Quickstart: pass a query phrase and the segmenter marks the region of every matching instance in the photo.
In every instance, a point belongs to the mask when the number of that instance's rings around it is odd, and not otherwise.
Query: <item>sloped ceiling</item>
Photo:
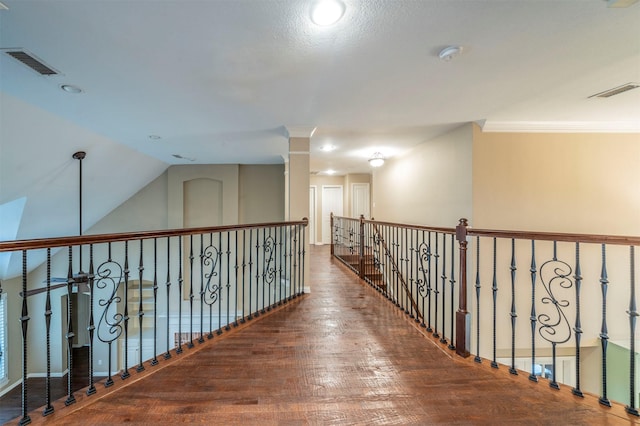
[[[77,234],[77,162],[70,157],[77,149],[89,152],[85,164],[86,199],[85,222],[87,228],[173,164],[246,163],[280,163],[287,154],[287,128],[298,126],[317,127],[312,139],[311,170],[334,169],[341,173],[369,171],[366,159],[377,150],[390,157],[461,124],[475,120],[491,130],[537,130],[640,131],[640,88],[605,100],[588,96],[628,82],[640,82],[640,4],[625,8],[610,8],[603,0],[459,0],[455,1],[343,0],[345,15],[334,26],[320,27],[309,20],[313,0],[209,0],[117,1],[1,0],[8,8],[0,11],[0,49],[24,48],[60,72],[58,76],[42,77],[0,51],[0,205],[26,198],[16,238]],[[441,49],[449,45],[462,45],[463,53],[447,63],[437,58]],[[69,94],[59,88],[65,83],[83,88],[83,94]],[[338,148],[329,154],[319,150],[327,142]]]

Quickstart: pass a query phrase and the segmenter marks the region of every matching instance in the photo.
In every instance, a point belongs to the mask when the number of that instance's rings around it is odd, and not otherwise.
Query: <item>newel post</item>
[[[364,235],[364,219],[365,221],[364,215],[360,214],[359,225],[359,275],[361,279],[365,279],[365,273],[364,269],[365,265],[364,250],[364,244],[365,240]]]
[[[456,313],[456,352],[459,356],[467,358],[470,354],[470,315],[467,309],[467,232],[468,222],[466,218],[461,218],[456,228],[456,238],[459,243],[459,250],[460,256],[459,260],[460,270],[459,307]]]

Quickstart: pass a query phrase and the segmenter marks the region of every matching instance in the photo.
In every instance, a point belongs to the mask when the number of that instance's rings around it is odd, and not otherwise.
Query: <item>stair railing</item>
[[[0,242],[0,253],[9,255],[8,271],[17,260],[17,276],[0,281],[0,303],[4,304],[9,335],[21,337],[22,348],[12,339],[10,347],[0,341],[0,365],[4,366],[1,394],[21,385],[21,406],[1,408],[15,412],[20,425],[31,423],[29,385],[34,377],[45,377],[44,393],[37,398],[43,402],[42,415],[47,416],[59,407],[75,404],[77,391],[84,387],[89,396],[161,363],[294,299],[304,293],[305,231],[307,220],[299,221],[211,227]],[[86,369],[78,378],[73,353],[77,346],[88,346],[89,357]],[[65,395],[55,395],[52,384],[56,380],[66,380],[66,398],[63,404],[53,403]],[[88,264],[79,264],[81,252]],[[53,344],[64,339],[65,345]]]
[[[491,368],[507,368],[512,375],[526,374],[531,382],[546,381],[552,389],[568,388],[576,397],[593,396],[602,406],[611,407],[614,400],[624,404],[628,416],[638,416],[638,394],[640,379],[635,371],[639,354],[636,338],[638,312],[636,298],[636,267],[640,237],[478,229],[469,227],[466,219],[461,219],[455,228],[435,228],[362,219],[368,250],[381,258],[373,263],[384,272],[384,281],[393,303],[400,306],[409,316],[416,311],[424,318],[423,327],[463,358],[473,354],[477,364],[488,360]],[[334,217],[335,223],[354,223],[357,219]],[[473,280],[473,286],[467,287],[469,278]],[[416,296],[416,305],[409,301]]]

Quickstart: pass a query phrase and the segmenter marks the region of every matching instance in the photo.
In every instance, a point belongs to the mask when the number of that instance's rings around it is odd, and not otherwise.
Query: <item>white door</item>
[[[370,196],[369,183],[353,183],[352,186],[352,205],[351,218],[359,218],[362,214],[366,219],[370,219]]]
[[[323,185],[322,190],[322,242],[325,244],[331,244],[330,214],[332,213],[337,216],[343,216],[343,189],[342,185]]]
[[[309,222],[308,226],[309,230],[309,244],[316,244],[316,238],[317,234],[316,227],[316,202],[317,198],[316,194],[317,186],[310,186],[309,201],[310,205],[309,206]]]

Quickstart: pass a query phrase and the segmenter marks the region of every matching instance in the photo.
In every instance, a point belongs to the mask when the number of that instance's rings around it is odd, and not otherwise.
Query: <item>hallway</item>
[[[528,381],[525,375],[511,377],[505,368],[493,371],[485,361],[481,366],[454,356],[423,335],[403,314],[329,255],[329,246],[311,247],[311,293],[260,319],[252,325],[205,342],[200,349],[138,381],[134,371],[129,385],[99,398],[104,391],[100,383],[98,394],[79,403],[80,410],[71,413],[73,408],[56,408],[56,413],[48,420],[34,413],[32,423],[110,425],[123,423],[144,424],[278,425],[467,424],[630,424],[620,407],[608,409],[598,407],[591,396],[586,401],[573,397],[565,388],[560,392],[550,390],[544,380],[536,384]]]

